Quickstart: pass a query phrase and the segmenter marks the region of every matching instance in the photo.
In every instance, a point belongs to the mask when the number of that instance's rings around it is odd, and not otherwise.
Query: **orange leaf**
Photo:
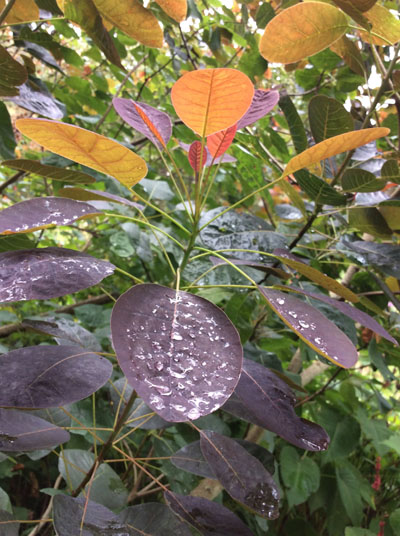
[[[313,1],[297,4],[283,11],[272,19],[268,24],[260,41],[260,53],[267,61],[287,64],[294,63],[324,50],[344,34],[348,28],[347,16],[333,5]]]
[[[390,44],[395,45],[400,39],[400,21],[386,8],[380,5],[376,4],[368,11],[363,14],[364,16],[372,26],[371,33],[364,31],[360,31],[360,36],[364,41],[383,46]]]
[[[155,0],[157,4],[159,4],[163,11],[173,19],[178,22],[185,20],[187,13],[187,0]]]
[[[92,0],[103,17],[127,34],[146,46],[158,48],[162,46],[163,40],[163,32],[156,18],[151,11],[143,7],[138,0]]]
[[[15,4],[11,9],[5,20],[6,23],[11,24],[18,24],[39,19],[39,9],[34,0],[16,0]],[[4,9],[5,5],[5,0],[0,0],[0,12]]]
[[[234,69],[219,68],[192,71],[185,74],[174,84],[171,94],[172,103],[178,116],[189,127],[201,136],[205,137],[234,125],[244,114],[250,106],[254,93],[254,88],[252,83],[246,75]]]
[[[188,152],[188,159],[190,164],[192,168],[195,172],[199,172],[205,165],[207,160],[207,153],[204,147],[202,152],[202,143],[196,139],[191,145]]]
[[[147,166],[143,159],[119,143],[110,139],[82,128],[60,122],[43,119],[18,119],[15,126],[25,135],[49,150],[64,157],[101,172],[112,176],[126,186],[131,187],[142,179],[147,174]]]
[[[132,101],[133,104],[136,110],[143,121],[161,144],[165,149],[166,145],[165,142],[160,133],[154,124],[147,115],[142,108]]]
[[[344,133],[325,140],[315,145],[292,158],[286,166],[283,173],[282,177],[285,177],[303,168],[308,167],[321,161],[343,152],[349,151],[366,144],[372,141],[387,135],[390,133],[390,129],[382,127],[377,127]]]
[[[231,127],[222,131],[213,134],[207,138],[207,147],[209,151],[214,158],[218,157],[225,153],[233,141],[236,133],[237,127],[237,123]]]

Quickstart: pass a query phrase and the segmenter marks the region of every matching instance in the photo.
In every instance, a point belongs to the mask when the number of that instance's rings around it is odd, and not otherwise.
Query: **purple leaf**
[[[217,478],[232,497],[260,515],[269,519],[276,519],[279,515],[279,491],[273,479],[261,463],[236,442],[231,439],[212,431],[202,431],[200,441],[203,454]]]
[[[175,422],[193,420],[210,413],[220,407],[232,393],[239,379],[242,362],[242,349],[237,331],[224,312],[210,302],[195,295],[154,284],[142,284],[134,287],[122,295],[115,304],[111,319],[112,339],[119,363],[130,384],[150,407],[165,420]]]
[[[81,218],[99,213],[92,205],[78,201],[55,197],[46,197],[44,198],[35,198],[18,203],[5,209],[0,212],[0,234],[6,234],[26,232],[54,225],[67,225]]]
[[[87,288],[96,284],[114,272],[114,265],[106,261],[95,258],[87,254],[72,250],[54,247],[11,251],[0,253],[0,302],[7,302],[37,299],[47,299],[62,296]]]
[[[366,313],[347,303],[330,297],[326,295],[303,290],[297,287],[281,286],[282,290],[289,290],[309,297],[331,305],[356,322],[364,326],[373,331],[382,337],[385,338],[397,346],[398,344],[395,338],[390,335],[376,320]]]
[[[52,448],[69,440],[69,433],[66,431],[42,419],[24,412],[14,410],[0,409],[0,451],[9,452],[31,451],[32,450]]]
[[[6,99],[11,101],[21,107],[45,117],[55,120],[60,120],[65,115],[66,109],[62,103],[54,98],[43,83],[40,86],[33,81],[29,80],[20,86],[19,87],[19,95]]]
[[[209,152],[206,146],[204,146],[204,150],[207,156],[205,163],[205,166],[210,166],[211,164],[215,165],[219,163],[232,163],[237,161],[238,160],[234,157],[230,155],[225,153],[220,157],[213,159],[212,155]],[[179,142],[180,147],[186,151],[189,152],[191,146],[192,145],[181,142]]]
[[[277,434],[294,445],[307,450],[317,451],[326,450],[329,443],[329,438],[325,431],[319,425],[298,417],[294,410],[296,398],[289,386],[273,372],[265,367],[255,362],[244,359],[243,370],[241,377],[235,391],[235,395],[224,405],[223,409],[239,417],[250,421]]]
[[[258,120],[263,117],[273,109],[279,100],[279,92],[274,90],[270,90],[268,91],[260,89],[257,89],[254,94],[252,102],[248,110],[242,118],[238,121],[237,125],[237,129],[243,128],[252,124]]]
[[[258,288],[267,301],[270,306],[278,315],[283,321],[291,329],[305,342],[314,350],[337,365],[346,368],[353,367],[359,357],[356,349],[348,337],[332,322],[319,311],[305,302],[284,293],[258,286]]]
[[[58,193],[62,198],[66,198],[75,199],[81,201],[107,201],[107,200],[118,203],[130,206],[140,210],[144,210],[144,206],[120,196],[106,192],[96,190],[86,189],[71,187],[66,187],[58,191]]]
[[[127,123],[146,137],[162,151],[163,145],[159,138],[160,136],[166,146],[172,134],[172,125],[169,116],[165,113],[152,107],[148,104],[136,102],[132,100],[115,97],[113,101],[114,108],[121,117]]]
[[[164,495],[166,502],[173,512],[185,521],[194,527],[204,536],[225,536],[229,535],[236,536],[253,536],[253,534],[247,526],[236,516],[229,510],[220,504],[213,502],[201,497],[187,496],[181,495],[167,491]]]
[[[86,398],[105,384],[110,377],[113,369],[112,365],[107,359],[85,350],[77,346],[44,346],[40,345],[15,350],[0,356],[0,406],[12,408],[44,408],[62,406]]]

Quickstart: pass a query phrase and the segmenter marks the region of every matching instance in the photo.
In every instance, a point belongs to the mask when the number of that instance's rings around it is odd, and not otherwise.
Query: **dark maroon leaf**
[[[358,354],[356,349],[348,337],[332,322],[319,311],[305,302],[276,290],[268,289],[264,287],[259,287],[260,291],[267,301],[270,306],[289,327],[303,340],[317,352],[331,361],[335,364],[344,368],[350,368],[355,364],[358,358]]]
[[[172,455],[170,460],[176,467],[197,475],[214,479],[216,478],[208,463],[204,459],[200,446],[200,441],[196,441],[185,446]],[[272,475],[274,471],[274,458],[272,454],[262,447],[254,443],[245,440],[235,439],[243,448],[262,463]]]
[[[223,311],[210,302],[195,295],[154,284],[143,284],[135,286],[120,297],[114,307],[111,319],[112,339],[119,363],[130,384],[151,408],[167,421],[178,422],[197,419],[219,408],[232,393],[239,379],[242,362],[242,349],[237,331]]]
[[[125,99],[116,97],[113,101],[114,108],[124,121],[145,136],[161,150],[163,149],[163,145],[159,140],[153,128],[150,127],[152,123],[166,145],[172,135],[172,126],[170,118],[166,113],[156,109],[149,105],[144,103],[140,103],[129,99]],[[150,123],[146,122],[142,117],[138,109],[149,119]]]
[[[233,264],[238,266],[243,265],[258,269],[266,273],[275,275],[283,279],[287,279],[291,277],[291,274],[279,268],[274,267],[260,262],[255,262],[255,261],[230,258],[227,257],[226,260]],[[227,263],[225,260],[219,257],[210,256],[209,259],[214,265],[226,265]]]
[[[257,89],[254,94],[252,102],[248,110],[244,116],[239,120],[237,125],[237,129],[243,128],[250,125],[258,120],[263,117],[272,110],[279,100],[279,92],[274,90],[267,91],[262,89]]]
[[[5,409],[0,409],[0,451],[9,452],[30,451],[32,450],[52,448],[69,440],[69,433],[66,431],[40,418],[21,411]]]
[[[282,290],[289,290],[309,297],[331,305],[356,322],[364,326],[390,341],[397,346],[398,344],[395,338],[390,335],[379,323],[368,314],[345,302],[335,299],[323,294],[308,291],[295,287],[281,286]]]
[[[276,519],[279,515],[279,491],[273,479],[260,462],[235,441],[229,438],[212,431],[202,431],[200,441],[203,454],[217,478],[232,497],[260,515],[269,519]]]
[[[61,197],[66,198],[75,199],[81,201],[97,201],[95,200],[104,201],[110,201],[130,206],[140,210],[144,210],[144,206],[120,196],[106,192],[95,190],[86,189],[71,187],[67,187],[58,191],[58,193]]]
[[[242,374],[234,393],[238,398],[233,397],[224,405],[223,409],[269,430],[277,434],[294,445],[307,450],[318,451],[327,449],[329,442],[329,438],[324,429],[312,422],[298,417],[294,410],[296,399],[294,394],[288,385],[273,372],[265,367],[253,361],[244,359]]]
[[[207,156],[206,163],[205,161],[205,166],[215,165],[221,163],[232,163],[237,161],[238,160],[234,157],[230,155],[225,153],[220,157],[213,159],[212,155],[209,152],[206,146],[205,145],[204,150]],[[192,145],[181,142],[179,142],[180,147],[186,151],[189,152],[191,146]]]
[[[87,254],[72,250],[54,247],[36,249],[9,251],[0,254],[0,302],[7,302],[37,299],[47,299],[66,295],[92,286],[113,273],[114,267],[111,263],[93,257]]]
[[[43,198],[35,198],[21,202],[6,208],[0,212],[0,234],[6,234],[26,232],[54,225],[67,225],[81,218],[99,213],[93,206],[86,203],[69,199],[54,197],[45,197]]]
[[[86,398],[105,384],[110,377],[113,369],[111,364],[107,359],[85,350],[77,346],[44,346],[40,345],[15,350],[0,356],[0,406],[12,408],[43,408],[61,406]]]
[[[229,510],[220,504],[213,502],[201,497],[187,496],[181,495],[167,491],[164,495],[166,502],[173,512],[185,521],[193,526],[204,536],[253,536],[253,534],[247,526],[236,516]]]

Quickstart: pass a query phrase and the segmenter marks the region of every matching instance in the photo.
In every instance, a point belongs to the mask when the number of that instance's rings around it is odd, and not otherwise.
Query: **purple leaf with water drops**
[[[81,218],[99,213],[92,205],[78,201],[55,197],[45,197],[43,198],[35,198],[21,202],[6,208],[0,212],[0,234],[6,234],[28,232],[45,227],[56,225],[67,225]]]
[[[168,505],[175,514],[194,527],[204,536],[227,536],[228,534],[236,536],[253,536],[253,534],[245,524],[227,508],[220,504],[201,497],[186,496],[166,491],[164,495],[166,501]]]
[[[170,139],[172,132],[172,126],[170,118],[166,113],[156,109],[148,104],[136,102],[132,100],[115,97],[113,101],[114,108],[121,117],[127,123],[146,137],[160,149],[163,149]]]
[[[0,406],[11,408],[45,408],[62,406],[83,399],[95,392],[106,383],[112,373],[112,365],[107,359],[85,350],[78,346],[49,346],[39,345],[15,350],[0,356]]]
[[[357,350],[347,336],[332,322],[319,311],[307,303],[291,296],[278,291],[259,286],[258,288],[270,306],[290,329],[291,329],[305,342],[314,350],[337,365],[346,368],[353,367],[358,358]]]
[[[218,409],[232,393],[239,379],[242,363],[242,349],[237,331],[223,311],[207,300],[195,295],[154,284],[140,284],[130,289],[117,300],[111,318],[112,341],[120,365],[129,382],[143,400],[159,415],[167,421],[178,422],[197,419]]]
[[[252,102],[248,110],[242,118],[238,121],[237,125],[237,129],[243,128],[252,124],[258,120],[263,117],[273,109],[279,100],[279,92],[274,90],[269,90],[257,89],[254,94]]]
[[[142,205],[115,194],[110,193],[97,190],[86,189],[73,187],[67,187],[59,190],[58,193],[61,197],[73,199],[81,201],[109,201],[118,203],[133,207],[139,210],[143,210],[145,207]]]
[[[293,409],[297,399],[293,392],[287,384],[272,371],[256,362],[244,358],[242,374],[234,394],[222,408],[239,417],[254,423],[275,433],[294,445],[307,450],[317,451],[326,450],[329,443],[329,437],[323,428],[312,422],[298,417]]]
[[[0,302],[7,302],[37,299],[47,299],[62,296],[87,288],[96,284],[113,273],[115,267],[109,262],[95,258],[85,253],[68,249],[54,247],[9,251],[0,254]]]
[[[40,449],[50,449],[69,440],[70,436],[68,432],[40,418],[21,411],[4,409],[0,409],[0,451],[9,452],[15,452],[28,451]]]
[[[260,462],[234,440],[212,431],[202,431],[200,438],[201,449],[206,460],[209,464],[218,480],[232,497],[260,515],[269,519],[276,519],[279,515],[279,492],[276,484],[269,473]]]
[[[206,146],[204,146],[204,150],[206,155],[207,155],[205,163],[205,166],[215,165],[221,163],[233,163],[237,161],[238,160],[234,157],[230,155],[225,153],[221,156],[217,158],[214,159],[208,150]],[[179,142],[180,147],[189,153],[191,145],[181,142]]]

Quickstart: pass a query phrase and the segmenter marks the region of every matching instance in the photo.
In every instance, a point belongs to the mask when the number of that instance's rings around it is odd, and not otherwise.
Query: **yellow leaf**
[[[185,20],[187,13],[187,0],[155,0],[157,4],[159,4],[163,11],[173,19],[178,22]]]
[[[131,187],[141,180],[147,174],[147,166],[143,159],[119,143],[110,139],[82,128],[60,122],[43,119],[18,119],[15,126],[25,135],[49,150],[64,157],[101,172],[112,176],[126,186]]]
[[[342,58],[352,71],[360,75],[364,77],[365,69],[362,57],[360,52],[355,43],[349,39],[345,36],[343,36],[329,47],[330,49],[340,57]]]
[[[287,176],[299,170],[310,166],[340,153],[355,149],[379,138],[386,136],[390,133],[390,129],[382,127],[375,127],[356,131],[348,132],[325,140],[315,145],[292,158],[286,166],[283,173],[282,177]]]
[[[6,23],[11,24],[15,24],[27,22],[37,20],[39,19],[39,9],[34,0],[16,0],[15,4],[11,9],[5,20]],[[0,0],[0,12],[4,9],[5,5],[5,0]]]
[[[180,119],[195,132],[204,137],[232,126],[243,116],[251,104],[254,93],[254,86],[248,77],[239,70],[224,68],[191,71],[185,74],[172,86],[171,99],[176,112]]]
[[[318,2],[308,2],[297,4],[283,11],[272,19],[268,24],[260,41],[260,53],[267,61],[287,64],[296,62],[323,50],[329,46],[342,36],[348,28],[348,23],[346,15],[335,7],[329,4]]]
[[[364,31],[360,31],[360,36],[364,41],[383,46],[390,44],[394,45],[396,43],[400,40],[400,21],[386,8],[380,5],[376,4],[368,11],[363,14],[372,26],[371,33]]]
[[[158,48],[162,46],[163,40],[163,32],[155,16],[147,9],[142,6],[138,0],[94,0],[94,3],[103,17],[130,36],[146,46]]]

